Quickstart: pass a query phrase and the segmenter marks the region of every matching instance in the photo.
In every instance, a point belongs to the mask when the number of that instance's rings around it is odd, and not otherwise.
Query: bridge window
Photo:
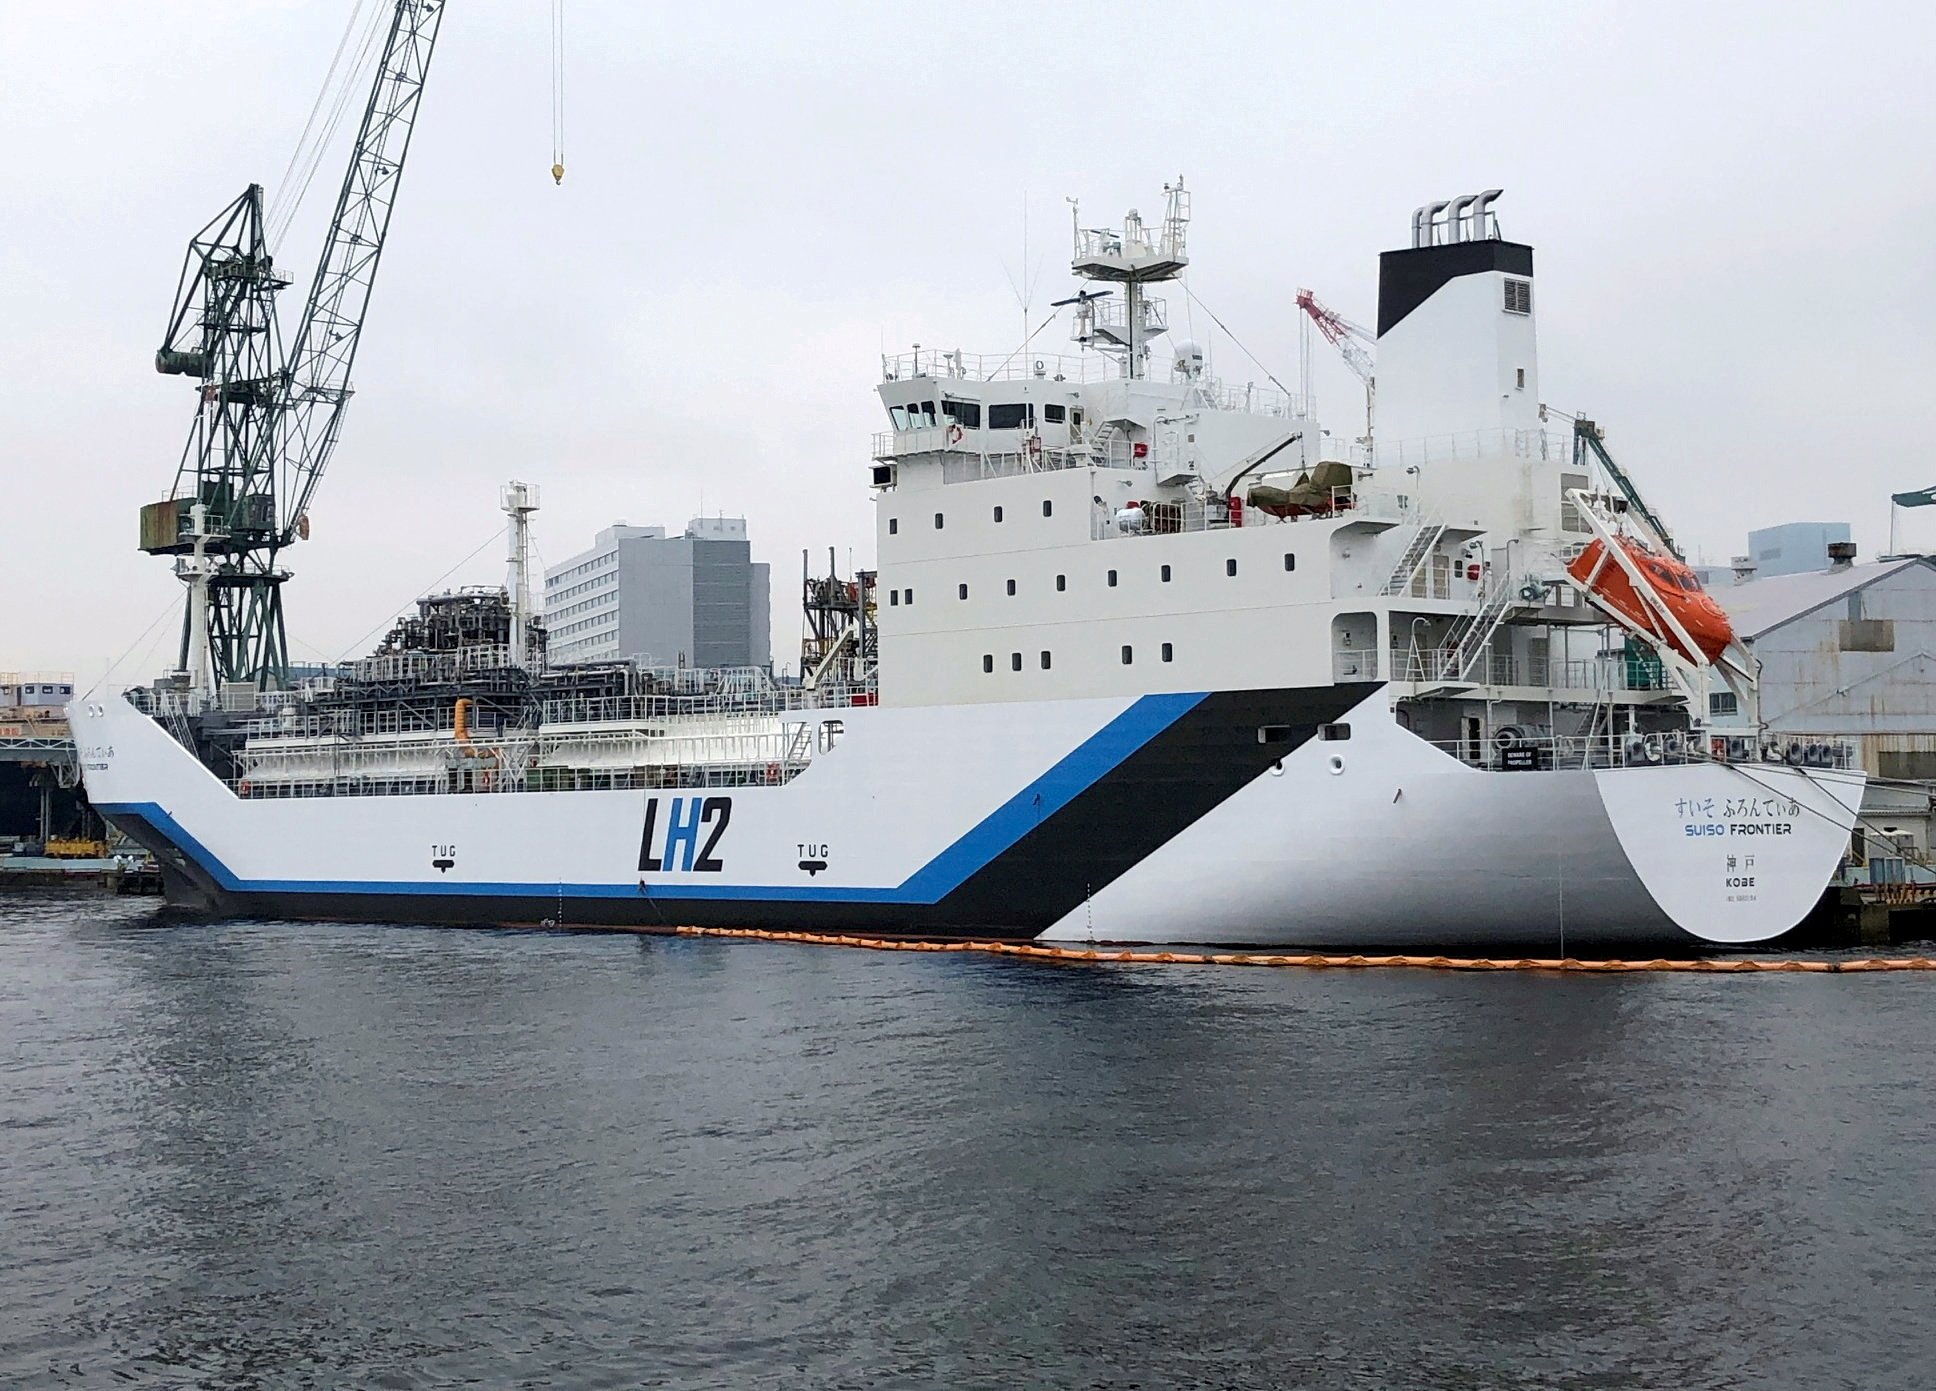
[[[988,410],[988,421],[990,429],[1019,429],[1033,425],[1033,411],[1030,403],[1009,403],[1005,404],[990,404]]]
[[[961,401],[944,398],[941,405],[943,415],[952,420],[964,429],[979,429],[981,422],[981,410],[979,402]]]
[[[1062,424],[1066,419],[1066,407],[1059,404],[1045,404],[1042,409],[1042,417],[1045,423]]]

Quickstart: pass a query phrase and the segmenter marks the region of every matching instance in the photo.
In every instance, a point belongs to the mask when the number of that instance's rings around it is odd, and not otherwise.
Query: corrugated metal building
[[[1927,858],[1932,842],[1932,788],[1936,788],[1936,564],[1927,558],[1906,558],[1765,578],[1713,591],[1761,665],[1761,711],[1772,735],[1788,742],[1832,737],[1853,743],[1872,778],[1923,783],[1921,787],[1874,785],[1865,799],[1863,815],[1875,828],[1858,837],[1858,859],[1865,849],[1882,852],[1875,839],[1890,836],[1917,858]]]

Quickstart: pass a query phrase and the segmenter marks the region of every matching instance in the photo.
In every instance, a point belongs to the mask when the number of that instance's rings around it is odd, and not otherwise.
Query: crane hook
[[[554,164],[551,168],[551,173],[554,179],[555,184],[561,185],[565,170],[562,162]]]

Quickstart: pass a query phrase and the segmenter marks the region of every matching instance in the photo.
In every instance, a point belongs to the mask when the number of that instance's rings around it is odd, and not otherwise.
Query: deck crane
[[[290,577],[280,554],[308,533],[308,507],[338,439],[354,360],[446,0],[396,0],[316,275],[288,355],[282,355],[275,317],[275,295],[289,284],[268,252],[261,185],[252,185],[192,239],[156,370],[198,379],[197,412],[169,497],[141,508],[141,550],[176,556],[176,573],[189,587],[178,663],[192,693],[244,682],[259,692],[288,682],[287,642],[280,586]]]
[[[1375,372],[1373,358],[1364,345],[1375,345],[1376,336],[1368,330],[1344,318],[1318,301],[1311,289],[1300,288],[1296,295],[1296,305],[1304,311],[1326,339],[1338,349],[1346,364],[1364,385],[1366,393],[1367,427],[1366,436],[1368,444],[1371,435],[1375,392]]]

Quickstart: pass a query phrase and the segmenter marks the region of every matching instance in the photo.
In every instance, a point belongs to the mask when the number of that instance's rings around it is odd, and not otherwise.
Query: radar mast
[[[1072,273],[1088,281],[1122,284],[1125,298],[1118,304],[1098,304],[1109,291],[1079,294],[1074,341],[1121,358],[1126,379],[1146,378],[1150,339],[1167,331],[1164,301],[1147,297],[1144,286],[1179,279],[1188,262],[1184,241],[1191,208],[1182,176],[1164,187],[1165,213],[1158,227],[1147,226],[1136,209],[1129,210],[1120,229],[1083,228],[1072,201],[1074,244]]]

